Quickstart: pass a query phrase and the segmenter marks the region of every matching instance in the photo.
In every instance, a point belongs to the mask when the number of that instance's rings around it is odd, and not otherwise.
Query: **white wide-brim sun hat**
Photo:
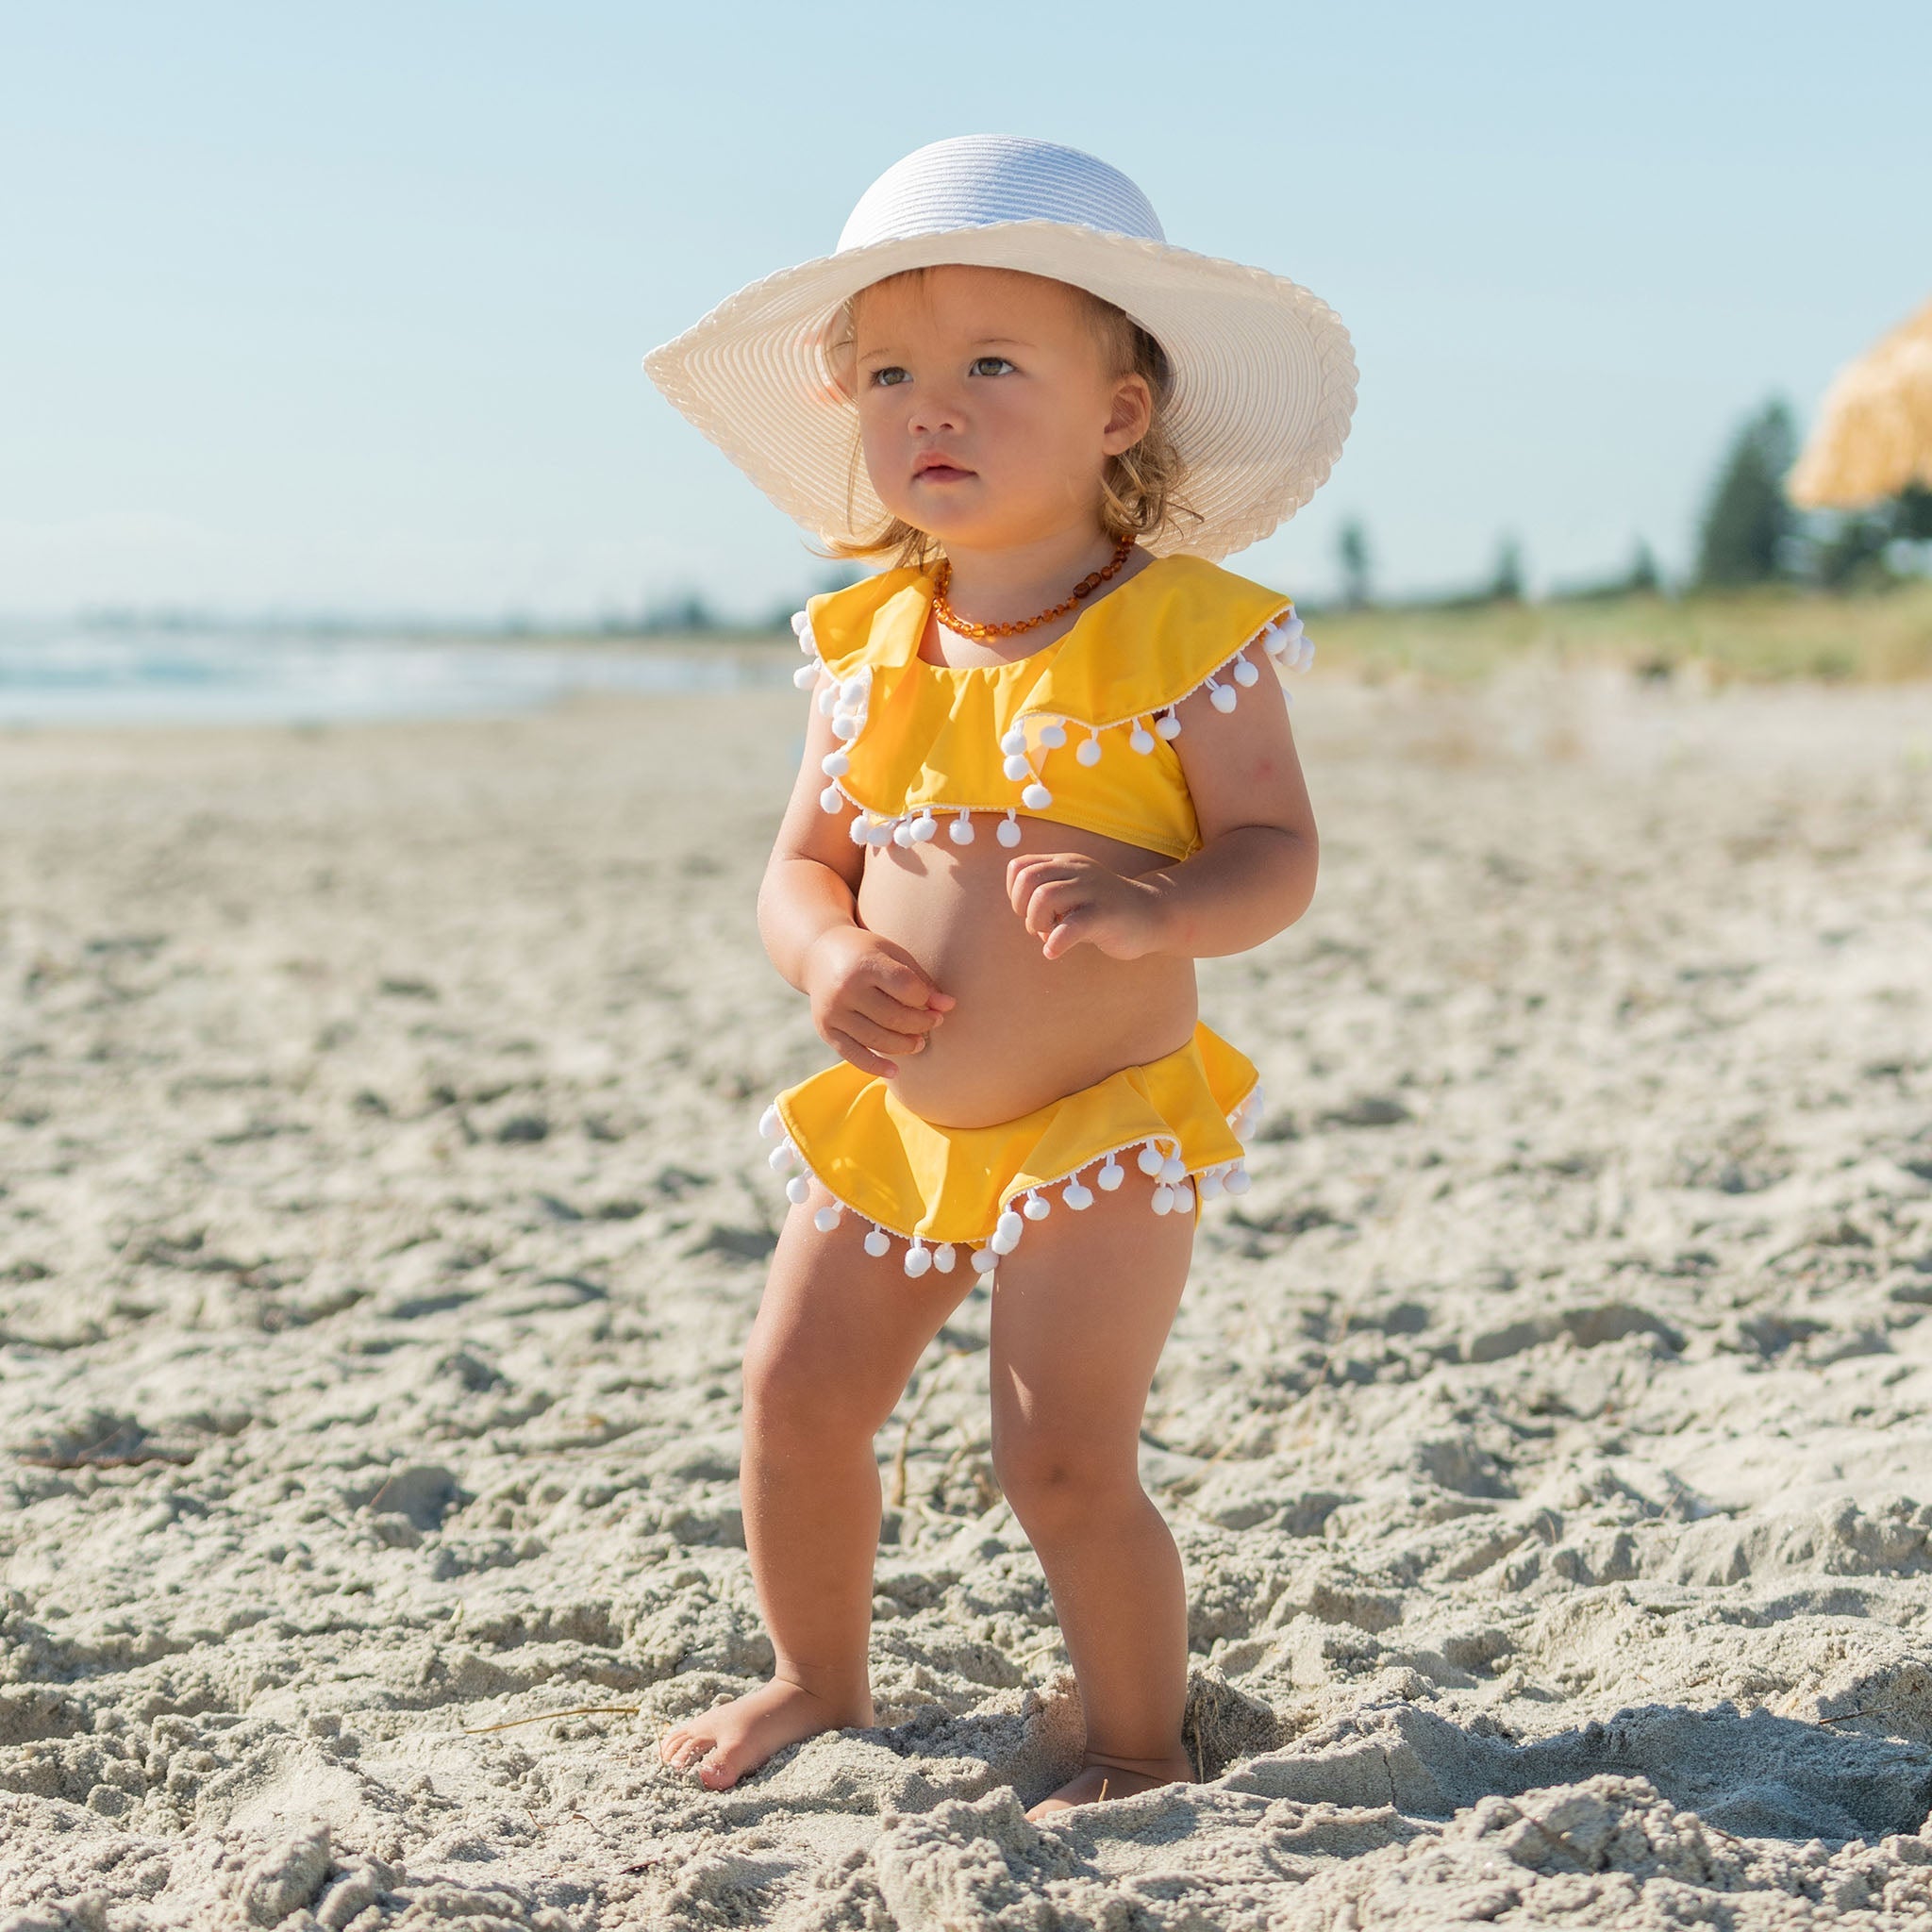
[[[904,270],[950,263],[1019,270],[1079,286],[1115,305],[1155,337],[1170,361],[1169,432],[1187,471],[1179,494],[1201,520],[1182,519],[1144,541],[1153,554],[1182,550],[1216,560],[1268,535],[1312,497],[1339,458],[1355,405],[1357,373],[1349,335],[1333,309],[1307,290],[1282,276],[1170,245],[1148,200],[1127,176],[1082,151],[1028,139],[974,135],[935,142],[900,160],[867,190],[845,225],[836,252],[750,283],[643,361],[662,393],[787,513],[823,540],[849,541],[878,529],[887,515],[856,455],[858,414],[831,362],[832,327],[844,303],[862,289]]]

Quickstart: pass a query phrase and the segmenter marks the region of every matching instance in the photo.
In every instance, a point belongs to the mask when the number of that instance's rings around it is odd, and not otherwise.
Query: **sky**
[[[1932,6],[1630,1],[1617,9],[1560,6],[1009,4],[832,10],[742,0],[720,7],[470,1],[0,4],[0,615],[172,607],[219,612],[581,621],[696,593],[731,617],[761,617],[826,580],[808,540],[654,391],[640,358],[749,279],[830,251],[854,200],[886,166],[925,142],[970,131],[1028,134],[1091,150],[1137,179],[1175,243],[1293,276],[1336,308],[1354,337],[1362,386],[1344,456],[1314,502],[1229,567],[1311,600],[1333,591],[1341,524],[1365,525],[1379,591],[1404,595],[1483,579],[1506,533],[1520,541],[1533,590],[1620,573],[1642,539],[1671,573],[1686,568],[1712,474],[1740,421],[1775,393],[1807,425],[1832,372],[1932,294]]]

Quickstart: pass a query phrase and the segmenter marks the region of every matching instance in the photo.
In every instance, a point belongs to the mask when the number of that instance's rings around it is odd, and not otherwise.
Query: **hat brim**
[[[1180,495],[1200,519],[1181,518],[1145,543],[1155,555],[1179,551],[1217,559],[1266,537],[1311,498],[1339,458],[1355,406],[1357,373],[1349,334],[1332,308],[1300,285],[1266,272],[1158,242],[1058,221],[1030,219],[893,239],[810,261],[751,283],[644,359],[644,368],[666,397],[791,518],[824,540],[845,541],[879,526],[887,515],[856,455],[856,408],[840,387],[826,350],[826,327],[842,304],[860,290],[905,269],[959,263],[1018,270],[1081,286],[1123,309],[1159,341],[1172,365],[1167,426],[1187,472]]]

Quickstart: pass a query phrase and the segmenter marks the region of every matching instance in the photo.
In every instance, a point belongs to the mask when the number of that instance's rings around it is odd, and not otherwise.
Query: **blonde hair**
[[[1199,514],[1180,499],[1186,470],[1167,426],[1166,414],[1172,392],[1172,372],[1166,353],[1153,336],[1118,307],[1076,285],[1066,284],[1079,296],[1103,350],[1110,378],[1138,374],[1147,384],[1152,405],[1148,427],[1133,447],[1107,458],[1101,476],[1101,519],[1106,533],[1116,541],[1158,534],[1184,517],[1199,523]],[[841,558],[886,558],[891,567],[926,568],[943,553],[939,539],[890,514],[878,527],[847,540],[827,540],[824,555]],[[828,334],[827,352],[848,396],[855,388],[850,374],[856,341],[857,294],[843,303]],[[846,526],[856,527],[862,451],[855,423],[846,484]],[[874,288],[912,277],[923,279],[929,271],[917,267],[882,279]]]

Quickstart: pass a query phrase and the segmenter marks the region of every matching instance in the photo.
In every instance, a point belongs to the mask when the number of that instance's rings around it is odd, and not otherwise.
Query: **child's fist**
[[[806,984],[815,1025],[822,1038],[844,1058],[866,1073],[891,1078],[898,1073],[896,1058],[918,1052],[955,999],[936,988],[905,950],[859,926],[835,926],[815,941],[806,958]]]
[[[1075,853],[1022,856],[1008,862],[1008,899],[1030,934],[1041,941],[1044,957],[1057,959],[1077,944],[1091,944],[1108,957],[1136,959],[1158,948],[1160,920],[1159,903],[1151,888],[1141,880],[1124,877],[1092,858]]]

